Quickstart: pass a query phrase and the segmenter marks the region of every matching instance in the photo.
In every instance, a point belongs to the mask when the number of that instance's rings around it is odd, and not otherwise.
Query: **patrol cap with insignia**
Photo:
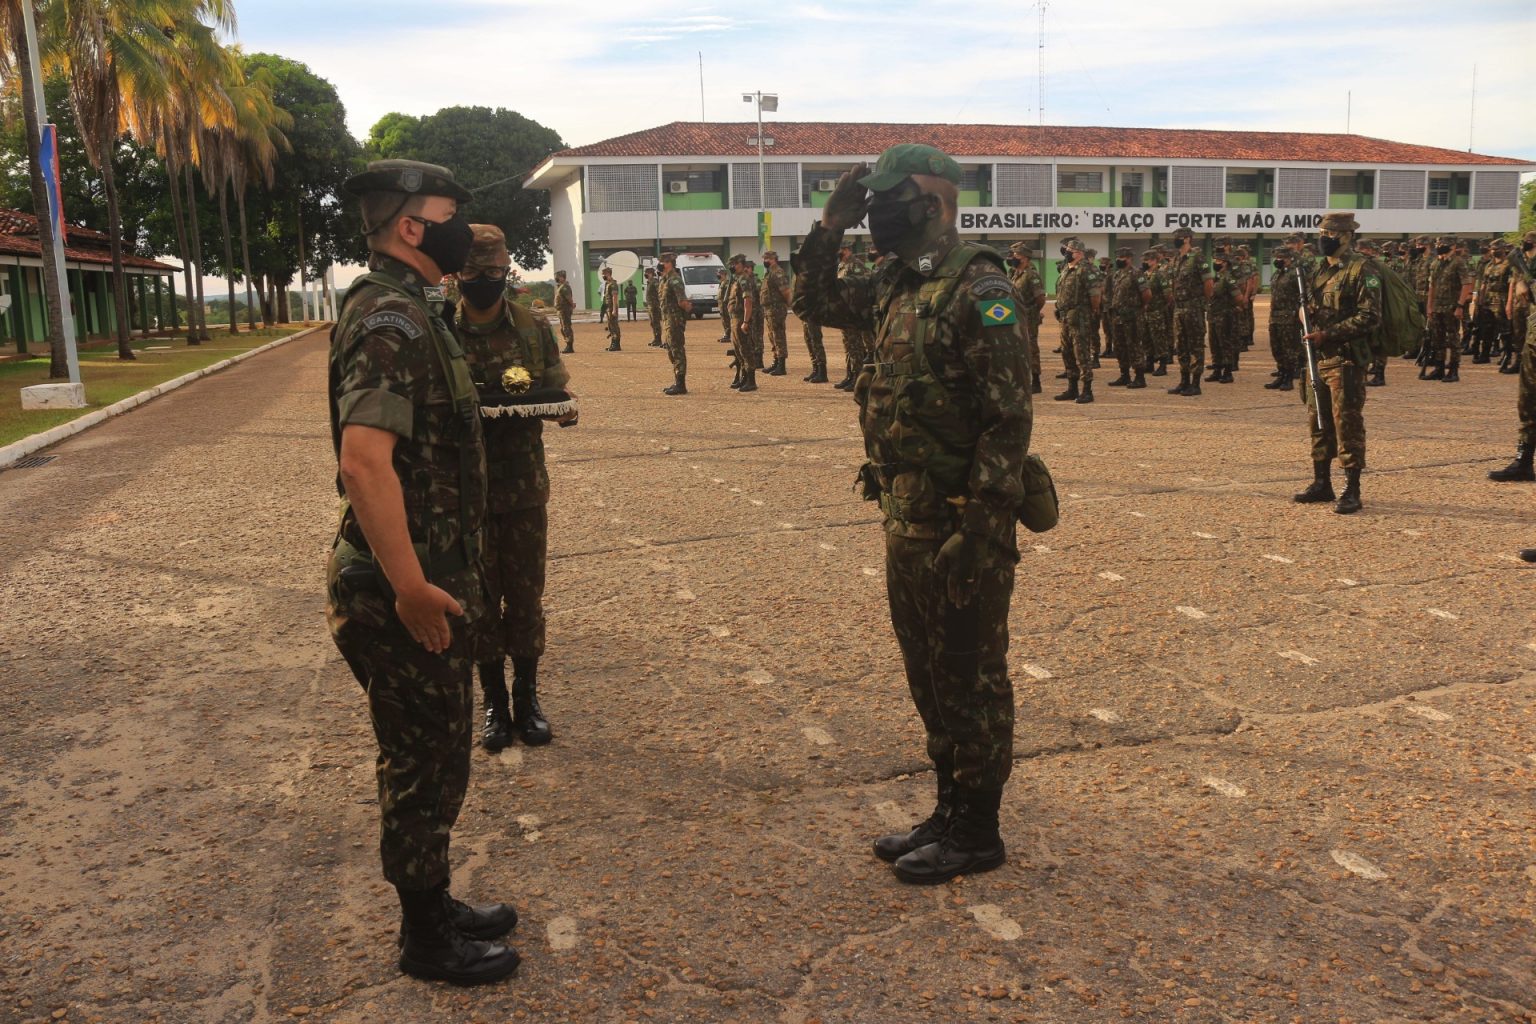
[[[1116,256],[1119,257],[1130,258],[1132,255],[1132,247],[1121,245],[1116,250]]]
[[[734,265],[744,263],[746,259],[745,255],[738,253],[732,255],[728,261],[729,265]]]
[[[1180,226],[1174,230],[1173,235],[1174,239],[1192,238],[1194,233],[1190,227],[1186,226]]]
[[[1522,238],[1522,241],[1528,243],[1536,243],[1536,230],[1526,231]]]
[[[1449,246],[1453,247],[1458,244],[1460,244],[1460,240],[1454,236],[1443,235],[1436,238],[1435,243],[1438,246]]]
[[[1080,239],[1073,237],[1068,239],[1063,243],[1068,250],[1075,251],[1086,251],[1085,247]]]
[[[1346,232],[1352,233],[1358,231],[1360,226],[1351,213],[1347,212],[1331,212],[1324,216],[1319,226],[1319,231]]]
[[[456,181],[452,172],[443,166],[412,160],[390,159],[369,162],[365,170],[346,179],[342,187],[351,195],[359,197],[372,192],[395,192],[409,195],[440,196],[454,199],[459,202],[468,202],[473,199],[472,193]]]
[[[895,187],[910,175],[923,175],[940,177],[956,185],[960,183],[961,171],[957,162],[937,148],[920,144],[908,143],[891,146],[881,154],[872,173],[858,180],[858,184],[874,192],[886,191]]]
[[[1286,236],[1285,242],[1306,242],[1306,237],[1302,232],[1298,231],[1295,231]]]
[[[473,240],[461,274],[465,277],[473,277],[477,271],[489,268],[510,267],[511,261],[506,245],[504,232],[497,225],[481,224],[470,224]]]
[[[658,262],[667,262],[676,263],[676,253],[671,251],[663,251],[657,256]]]
[[[773,250],[766,250],[762,255],[764,259],[772,258],[776,260],[779,258],[777,252]]]

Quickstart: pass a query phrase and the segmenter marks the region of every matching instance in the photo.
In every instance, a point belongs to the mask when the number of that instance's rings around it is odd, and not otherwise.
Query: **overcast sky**
[[[740,93],[758,89],[780,95],[780,119],[1035,124],[1038,120],[1039,8],[1028,0],[794,0],[760,4],[648,0],[579,4],[556,0],[468,0],[428,5],[416,0],[240,0],[237,39],[250,51],[271,51],[302,61],[336,86],[360,140],[385,112],[424,114],[455,104],[505,106],[552,128],[570,145],[580,145],[673,121],[700,119],[699,53],[704,57],[703,113],[711,121],[751,119]],[[1341,132],[1348,126],[1357,134],[1503,156],[1536,158],[1536,119],[1530,116],[1536,49],[1536,5],[1529,0],[1288,0],[1260,5],[1207,0],[1053,0],[1045,17],[1045,121],[1049,124]]]

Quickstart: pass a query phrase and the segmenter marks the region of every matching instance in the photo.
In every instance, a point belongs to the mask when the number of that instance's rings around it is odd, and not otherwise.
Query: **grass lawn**
[[[105,407],[146,389],[304,329],[300,324],[231,335],[226,331],[210,331],[213,340],[189,348],[182,337],[137,339],[132,343],[138,358],[133,361],[118,360],[115,347],[80,353],[81,373],[86,395],[86,409],[23,411],[20,405],[20,388],[48,382],[49,358],[47,352],[26,360],[0,362],[0,446],[67,422],[96,409]]]

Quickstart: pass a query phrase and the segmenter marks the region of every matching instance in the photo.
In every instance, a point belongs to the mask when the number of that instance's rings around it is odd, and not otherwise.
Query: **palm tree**
[[[241,240],[242,260],[246,294],[248,326],[255,328],[255,308],[245,202],[246,185],[253,176],[265,187],[272,186],[279,152],[292,150],[284,131],[292,126],[293,117],[274,101],[275,78],[266,67],[256,67],[243,75],[240,84],[228,89],[235,112],[234,131],[227,136],[234,145],[226,155],[229,181],[236,198]]]

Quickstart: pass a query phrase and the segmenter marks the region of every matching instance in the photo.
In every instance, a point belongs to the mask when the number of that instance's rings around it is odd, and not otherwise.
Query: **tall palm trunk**
[[[190,240],[193,261],[195,269],[194,280],[196,291],[195,301],[197,326],[197,337],[200,342],[211,340],[206,325],[206,312],[204,297],[202,255],[197,196],[191,163],[189,161],[183,168],[185,178]]]
[[[109,144],[102,162],[102,173],[106,192],[108,213],[114,307],[119,360],[135,360],[136,356],[130,344],[131,334],[125,269],[123,263],[121,223],[117,189]]]
[[[181,202],[181,192],[178,180],[180,176],[178,164],[173,156],[167,159],[168,181],[179,257],[183,264],[184,289],[186,294],[187,330],[186,340],[188,345],[195,345],[199,344],[191,310],[192,280],[192,272],[187,243],[184,217]]]
[[[236,308],[232,245],[232,235],[228,216],[226,196],[228,182],[221,181],[218,186],[218,203],[223,239],[229,314],[229,330],[231,334],[239,334],[239,328]]]
[[[30,54],[18,18],[16,31],[11,42],[17,61],[17,71],[22,84],[24,124],[27,138],[29,173],[33,205],[38,225],[38,236],[42,262],[42,283],[45,301],[50,349],[50,379],[68,379],[68,363],[63,341],[64,337],[62,307],[56,284],[60,276],[53,245],[53,233],[41,160],[41,127],[38,120]]]
[[[250,329],[255,330],[255,318],[256,314],[252,288],[253,278],[250,259],[243,186],[235,190],[238,217],[240,232],[243,268],[247,308],[247,324]]]

